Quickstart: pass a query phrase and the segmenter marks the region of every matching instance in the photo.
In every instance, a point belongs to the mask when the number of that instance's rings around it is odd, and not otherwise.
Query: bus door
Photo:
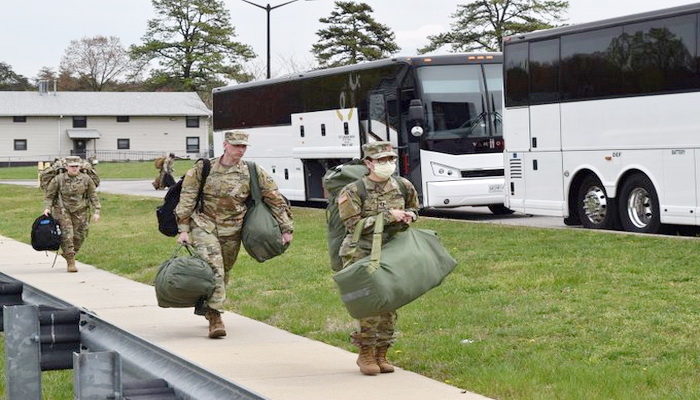
[[[367,142],[372,141],[390,141],[394,147],[398,147],[398,133],[396,129],[390,122],[388,110],[389,106],[387,102],[388,98],[384,91],[372,91],[368,93],[367,104],[368,105],[366,126]]]
[[[550,62],[551,58],[558,55],[555,50],[559,48],[558,39],[540,42],[523,43],[507,46],[506,59],[506,79],[511,100],[515,105],[505,109],[505,145],[507,149],[505,162],[508,208],[522,212],[543,215],[561,215],[564,202],[564,182],[561,174],[562,164],[562,152],[561,134],[563,119],[561,107],[559,102],[551,103],[551,97],[559,95],[558,87],[537,86],[539,82],[552,82],[544,77],[550,74],[558,74],[557,64]],[[518,88],[529,88],[524,97]]]

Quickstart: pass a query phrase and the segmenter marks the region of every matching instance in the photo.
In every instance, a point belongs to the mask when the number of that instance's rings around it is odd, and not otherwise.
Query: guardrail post
[[[5,330],[5,366],[8,400],[41,400],[41,380],[39,330],[38,307],[31,305],[16,305],[14,306],[3,306],[3,322]]]
[[[118,353],[114,351],[73,353],[74,377],[74,398],[82,400],[97,400],[112,399],[119,400],[123,398],[122,393],[122,370],[121,359]]]

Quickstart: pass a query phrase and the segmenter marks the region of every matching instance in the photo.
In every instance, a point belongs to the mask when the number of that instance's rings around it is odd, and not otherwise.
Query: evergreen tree
[[[457,21],[451,25],[452,31],[428,37],[430,44],[420,49],[418,53],[424,53],[436,50],[443,46],[449,45],[454,52],[486,51],[502,51],[503,38],[510,35],[555,27],[557,22],[562,20],[562,15],[569,7],[569,1],[545,0],[477,0],[466,4],[459,4],[457,12],[451,16]]]
[[[329,17],[319,19],[319,21],[330,26],[316,32],[320,42],[312,46],[312,50],[321,68],[355,64],[361,62],[386,58],[400,49],[395,42],[395,35],[388,26],[376,22],[371,15],[373,9],[365,3],[357,3],[350,1],[335,1],[336,6]]]
[[[5,91],[23,91],[34,90],[34,87],[32,86],[27,78],[14,72],[12,68],[9,64],[0,61],[0,90]]]
[[[255,56],[250,46],[234,41],[235,30],[230,21],[229,12],[225,9],[223,1],[217,0],[151,0],[158,17],[148,21],[148,30],[142,39],[145,44],[131,47],[132,57],[156,61],[158,65],[152,72],[146,84],[150,90],[198,91],[205,101],[210,95],[211,88],[222,85],[228,80],[247,80],[247,75],[241,72],[241,62],[250,59]]]

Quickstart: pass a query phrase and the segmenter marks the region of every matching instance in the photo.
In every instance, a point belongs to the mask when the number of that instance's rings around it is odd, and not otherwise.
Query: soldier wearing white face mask
[[[339,214],[346,228],[346,234],[338,254],[343,258],[343,266],[347,267],[357,260],[371,254],[372,237],[376,216],[381,213],[385,222],[382,244],[388,243],[396,233],[406,229],[417,218],[419,206],[417,191],[407,179],[393,175],[396,169],[397,156],[389,142],[375,142],[363,145],[364,161],[370,173],[361,179],[367,193],[364,199],[360,196],[357,182],[350,183],[341,190],[338,196],[338,208]],[[394,341],[394,333],[396,317],[396,310],[378,315],[360,319],[358,330],[351,335],[352,342],[360,348],[357,363],[362,373],[368,375],[393,372],[394,368],[386,358],[388,348]],[[361,238],[354,253],[349,250],[356,223],[366,217]]]

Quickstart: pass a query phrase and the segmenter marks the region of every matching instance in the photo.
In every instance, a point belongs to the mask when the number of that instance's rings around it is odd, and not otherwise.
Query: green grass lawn
[[[159,170],[155,168],[153,161],[147,161],[139,162],[134,161],[130,162],[108,162],[98,163],[95,168],[101,179],[154,179],[158,174]],[[0,180],[9,179],[36,179],[38,176],[38,170],[37,166],[25,166],[21,167],[0,168]],[[174,164],[174,175],[176,178],[184,174],[193,164],[195,160],[176,160]]]
[[[697,337],[700,320],[699,268],[700,258],[697,239],[632,235],[582,230],[541,229],[422,218],[415,225],[437,231],[459,265],[443,284],[399,311],[397,343],[390,349],[390,357],[399,367],[497,399],[700,399],[698,380],[700,346]],[[293,244],[284,255],[260,265],[243,252],[232,273],[228,294],[227,309],[294,333],[354,351],[347,338],[354,324],[340,301],[327,264],[324,210],[294,207],[295,229]],[[157,268],[172,253],[176,240],[158,234],[153,210],[160,201],[154,198],[102,194],[102,221],[91,226],[90,235],[78,260],[140,282],[152,284]],[[42,209],[40,189],[0,184],[0,234],[28,243],[30,224]]]

